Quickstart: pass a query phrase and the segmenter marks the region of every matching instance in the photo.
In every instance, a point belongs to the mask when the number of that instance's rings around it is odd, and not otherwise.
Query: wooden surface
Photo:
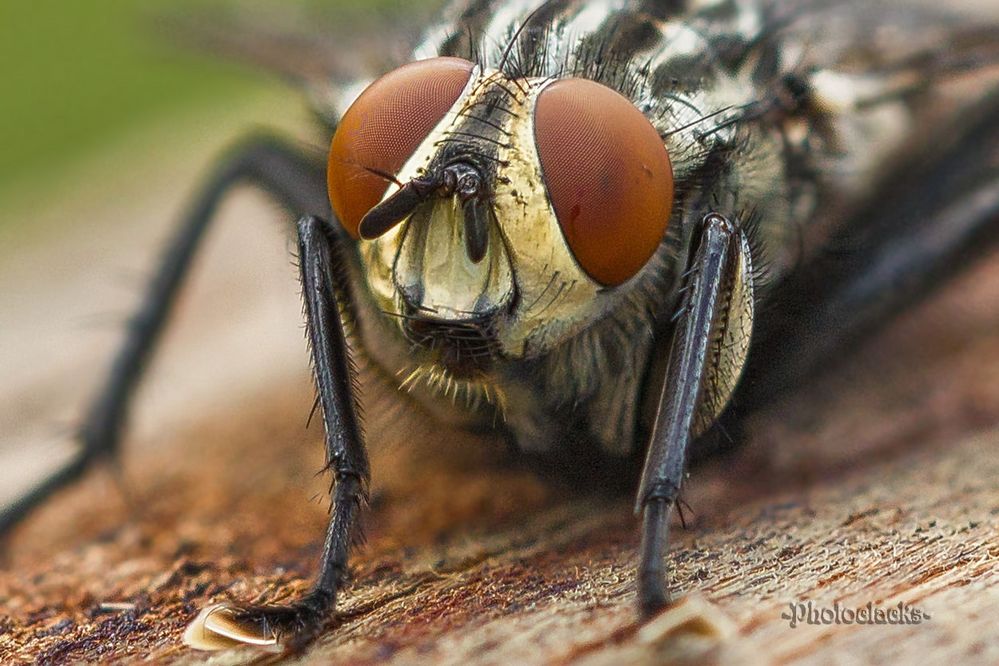
[[[670,560],[673,584],[688,595],[684,604],[643,626],[635,623],[633,581],[638,529],[627,498],[565,489],[515,465],[498,440],[440,428],[371,372],[364,377],[375,483],[365,546],[355,554],[353,582],[343,596],[338,623],[303,658],[306,663],[651,663],[669,659],[698,663],[998,663],[999,649],[999,260],[991,260],[875,340],[829,376],[750,421],[744,449],[693,470],[686,487],[688,529],[675,528]],[[238,197],[215,236],[141,398],[124,461],[125,492],[105,469],[60,495],[7,539],[0,574],[0,663],[123,660],[242,662],[260,657],[253,649],[217,654],[191,652],[179,640],[185,626],[205,605],[229,599],[279,600],[307,585],[323,534],[326,506],[319,428],[303,429],[311,401],[296,291],[278,226],[247,236],[247,224],[269,226],[257,198]],[[53,437],[52,420],[76,414],[116,342],[118,328],[51,339],[41,334],[59,326],[24,302],[2,355],[12,369],[19,358],[41,359],[5,380],[0,434],[26,451]],[[128,232],[126,223],[26,253],[0,270],[7,286],[34,275],[33,289],[84,314],[105,309],[108,301],[85,277],[107,274],[117,252],[136,250],[123,264],[141,269],[154,255],[172,206],[164,204],[146,233]],[[788,603],[811,601],[821,606],[911,603],[931,617],[915,626],[788,626]],[[55,257],[60,270],[40,278],[27,268]],[[4,464],[6,486],[25,481]],[[106,296],[125,310],[136,296]],[[56,345],[47,357],[30,345]]]

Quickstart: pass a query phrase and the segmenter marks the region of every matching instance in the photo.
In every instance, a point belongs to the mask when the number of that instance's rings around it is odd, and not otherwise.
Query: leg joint
[[[646,506],[655,501],[661,501],[668,505],[674,503],[679,495],[680,489],[678,485],[668,481],[661,481],[650,485],[642,499],[642,505]]]

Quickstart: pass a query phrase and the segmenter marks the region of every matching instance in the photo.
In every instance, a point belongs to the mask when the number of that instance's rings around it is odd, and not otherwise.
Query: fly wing
[[[861,196],[843,205],[829,198],[817,214],[836,219],[835,229],[812,254],[771,289],[767,320],[756,331],[747,371],[753,381],[743,383],[741,401],[745,407],[758,406],[831,365],[830,360],[890,321],[897,313],[927,297],[999,245],[999,39],[998,11],[946,15],[915,3],[893,3],[886,6],[856,6],[856,13],[825,11],[833,5],[825,1],[817,14],[798,13],[797,35],[814,46],[812,71],[825,68],[843,75],[845,99],[851,101],[835,111],[838,130],[880,108],[908,107],[910,113],[892,115],[882,128],[904,127],[895,150],[870,162]],[[846,153],[862,157],[839,165],[863,164],[862,158],[878,151],[874,133],[853,141],[839,133]],[[868,96],[849,96],[864,84],[871,84]]]
[[[857,0],[782,0],[773,4],[773,12],[786,17],[785,22],[809,37],[817,55],[825,62],[834,62],[842,66],[851,65],[864,70],[877,69],[886,70],[920,62],[944,63],[987,45],[996,50],[994,29],[999,10],[984,3],[965,0],[944,4],[913,0],[896,0],[889,2],[868,2]]]
[[[228,3],[208,9],[163,14],[155,16],[157,25],[176,41],[257,67],[280,77],[305,92],[317,116],[331,127],[354,98],[372,78],[406,62],[421,35],[419,28],[436,5],[433,1],[404,3],[397,0],[383,0],[363,8],[351,7],[340,9],[298,2],[269,5],[262,3]]]
[[[916,156],[906,169],[899,169],[881,182],[878,196],[873,196],[847,220],[842,230],[829,241],[827,252],[802,265],[772,290],[767,320],[757,332],[746,373],[753,379],[745,384],[741,404],[749,408],[761,405],[820,371],[834,366],[837,355],[854,348],[859,340],[877,331],[904,309],[925,299],[999,248],[999,88],[972,106],[963,110],[952,127],[945,128],[935,149]]]
[[[818,185],[817,203],[813,212],[794,220],[800,228],[782,240],[788,252],[807,262],[828,245],[829,237],[848,224],[853,212],[882,190],[884,181],[920,155],[932,154],[942,135],[954,129],[962,112],[999,83],[999,9],[976,8],[974,0],[949,4],[946,8],[934,7],[924,0],[899,0],[873,3],[857,0],[765,0],[763,26],[752,42],[761,62],[776,58],[781,61],[780,77],[794,77],[805,90],[804,133],[790,133],[797,138],[797,155],[807,167],[790,175]]]
[[[769,13],[777,18],[772,22],[775,28],[793,36],[787,43],[797,42],[803,66],[830,68],[846,73],[884,76],[887,84],[898,93],[924,91],[944,79],[976,72],[999,64],[999,8],[987,2],[968,0],[946,3],[946,7],[923,0],[897,0],[886,2],[870,2],[863,0],[781,0],[772,4]]]

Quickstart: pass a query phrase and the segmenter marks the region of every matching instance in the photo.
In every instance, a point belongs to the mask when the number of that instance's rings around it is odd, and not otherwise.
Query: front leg
[[[341,263],[336,232],[317,217],[306,216],[298,222],[299,258],[308,336],[312,351],[313,364],[326,435],[326,462],[334,477],[333,506],[317,574],[310,591],[294,602],[283,605],[249,606],[225,605],[204,611],[189,627],[184,639],[191,645],[204,649],[224,648],[240,644],[273,645],[282,642],[300,643],[314,637],[334,610],[337,594],[346,579],[348,555],[358,513],[366,498],[370,473],[355,401],[355,378],[337,299]]]
[[[677,316],[664,385],[648,450],[635,510],[643,512],[642,537],[638,575],[638,593],[640,609],[645,616],[669,604],[666,586],[664,562],[670,515],[678,497],[690,442],[707,429],[724,408],[739,378],[747,354],[753,318],[753,272],[749,244],[738,223],[714,212],[703,217],[697,248],[684,290],[684,298]]]

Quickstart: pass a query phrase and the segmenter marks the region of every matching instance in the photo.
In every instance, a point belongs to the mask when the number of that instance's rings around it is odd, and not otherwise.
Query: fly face
[[[518,78],[456,58],[435,58],[405,66],[372,84],[345,114],[331,145],[328,186],[334,209],[359,246],[368,285],[381,310],[392,316],[423,361],[435,364],[457,378],[473,378],[487,372],[496,359],[527,359],[543,355],[598,319],[620,299],[620,287],[642,270],[661,242],[670,218],[673,194],[671,162],[657,131],[629,100],[609,88],[585,79]]]

